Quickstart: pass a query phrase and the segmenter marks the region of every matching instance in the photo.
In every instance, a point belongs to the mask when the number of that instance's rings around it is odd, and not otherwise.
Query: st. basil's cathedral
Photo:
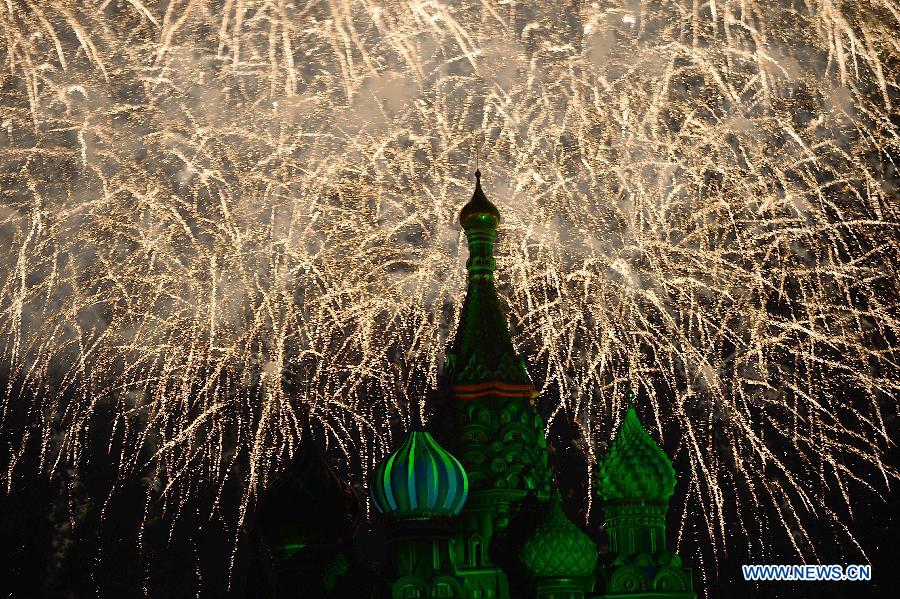
[[[565,514],[551,465],[543,420],[535,408],[536,389],[513,345],[493,281],[496,265],[493,250],[501,213],[484,195],[477,170],[475,192],[459,214],[469,247],[467,291],[456,334],[448,350],[436,393],[431,397],[431,430],[415,424],[396,449],[377,465],[368,483],[377,521],[366,523],[358,494],[335,473],[306,416],[300,449],[283,477],[267,491],[256,510],[253,534],[256,549],[244,595],[263,599],[328,598],[587,599],[696,599],[691,572],[667,545],[666,514],[675,486],[675,472],[670,460],[640,423],[634,399],[629,392],[628,407],[607,454],[599,461],[594,489],[603,514],[607,548],[601,556],[594,540]]]

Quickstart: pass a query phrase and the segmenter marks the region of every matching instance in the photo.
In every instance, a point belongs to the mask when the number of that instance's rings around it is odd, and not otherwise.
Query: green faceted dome
[[[628,410],[606,458],[599,464],[598,475],[598,495],[603,501],[638,500],[667,502],[673,493],[675,484],[675,471],[667,456],[642,426],[630,401]]]
[[[487,199],[480,185],[480,171],[476,171],[476,187],[472,197],[469,202],[464,205],[460,212],[460,222],[464,229],[468,229],[471,227],[485,227],[496,228],[500,220],[500,213],[496,206]]]
[[[371,494],[374,505],[380,513],[399,519],[417,519],[454,516],[460,512],[468,496],[468,482],[466,472],[458,460],[438,444],[427,431],[414,430],[409,435],[403,445],[376,468],[371,485]]]
[[[563,512],[559,497],[555,495],[550,502],[545,515],[532,536],[524,545],[519,557],[529,573],[535,578],[584,578],[592,575],[597,565],[597,549],[593,541],[581,530],[573,524]]]

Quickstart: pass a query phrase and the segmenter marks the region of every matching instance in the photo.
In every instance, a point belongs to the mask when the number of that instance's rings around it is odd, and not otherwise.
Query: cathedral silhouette
[[[245,596],[275,599],[333,597],[512,599],[527,598],[552,599],[695,599],[691,572],[667,546],[665,517],[675,485],[675,471],[667,456],[641,425],[630,392],[626,412],[607,454],[599,461],[595,487],[608,538],[608,550],[600,560],[596,543],[565,515],[548,458],[544,424],[534,405],[536,390],[511,339],[494,285],[495,258],[492,254],[501,213],[484,195],[477,170],[475,192],[458,216],[469,244],[467,293],[454,340],[449,347],[437,390],[431,400],[433,430],[415,424],[399,446],[376,467],[368,483],[377,519],[366,524],[358,497],[330,466],[306,416],[300,449],[285,475],[265,493],[256,511],[253,532],[256,548]]]

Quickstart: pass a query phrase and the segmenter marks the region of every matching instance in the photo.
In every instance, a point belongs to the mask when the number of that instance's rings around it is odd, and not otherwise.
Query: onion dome
[[[423,430],[412,430],[401,447],[392,454],[376,468],[371,485],[371,496],[376,509],[384,515],[398,519],[419,519],[456,516],[461,510],[468,496],[468,482],[466,472],[458,460],[438,444],[429,433]]]
[[[480,178],[481,174],[480,170],[476,170],[475,174],[476,178],[476,186],[472,197],[468,203],[462,208],[459,216],[460,222],[464,229],[468,229],[481,226],[482,227],[496,228],[500,220],[500,213],[496,206],[487,199],[480,185]]]
[[[353,490],[336,472],[328,462],[312,433],[308,415],[301,415],[303,428],[300,448],[286,470],[262,496],[256,511],[256,527],[277,558],[289,559],[301,550],[334,546],[349,540],[355,532],[360,512],[359,502]]]
[[[633,396],[629,391],[629,407],[606,458],[599,464],[598,477],[598,495],[603,501],[639,500],[661,502],[667,502],[674,492],[675,480],[675,472],[670,460],[653,439],[641,425],[631,400]]]
[[[598,558],[596,545],[586,534],[572,523],[563,511],[559,495],[555,494],[548,505],[546,513],[531,537],[524,545],[520,554],[521,561],[532,577],[540,579],[553,578],[584,578],[592,575],[597,565]]]

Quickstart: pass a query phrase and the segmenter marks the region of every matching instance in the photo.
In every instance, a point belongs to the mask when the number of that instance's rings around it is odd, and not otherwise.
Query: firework
[[[616,1],[585,3],[403,3],[180,0],[161,10],[151,3],[8,0],[0,4],[0,274],[0,353],[10,373],[28,392],[7,390],[0,417],[27,400],[30,426],[10,452],[6,488],[35,435],[47,471],[78,463],[91,435],[91,417],[109,413],[120,477],[147,477],[148,493],[177,508],[198,488],[239,476],[246,491],[241,514],[298,444],[297,408],[308,405],[361,478],[390,445],[390,420],[408,421],[437,376],[464,290],[465,245],[455,214],[468,196],[477,153],[488,193],[503,213],[498,250],[498,280],[520,348],[544,391],[542,408],[575,421],[592,464],[615,428],[626,384],[642,390],[649,424],[682,461],[686,492],[680,537],[696,522],[716,550],[740,537],[758,555],[762,530],[782,529],[800,555],[813,555],[806,523],[822,519],[851,541],[849,488],[868,477],[877,492],[893,484],[898,472],[884,461],[898,394],[898,194],[892,159],[898,151],[899,3]]]

